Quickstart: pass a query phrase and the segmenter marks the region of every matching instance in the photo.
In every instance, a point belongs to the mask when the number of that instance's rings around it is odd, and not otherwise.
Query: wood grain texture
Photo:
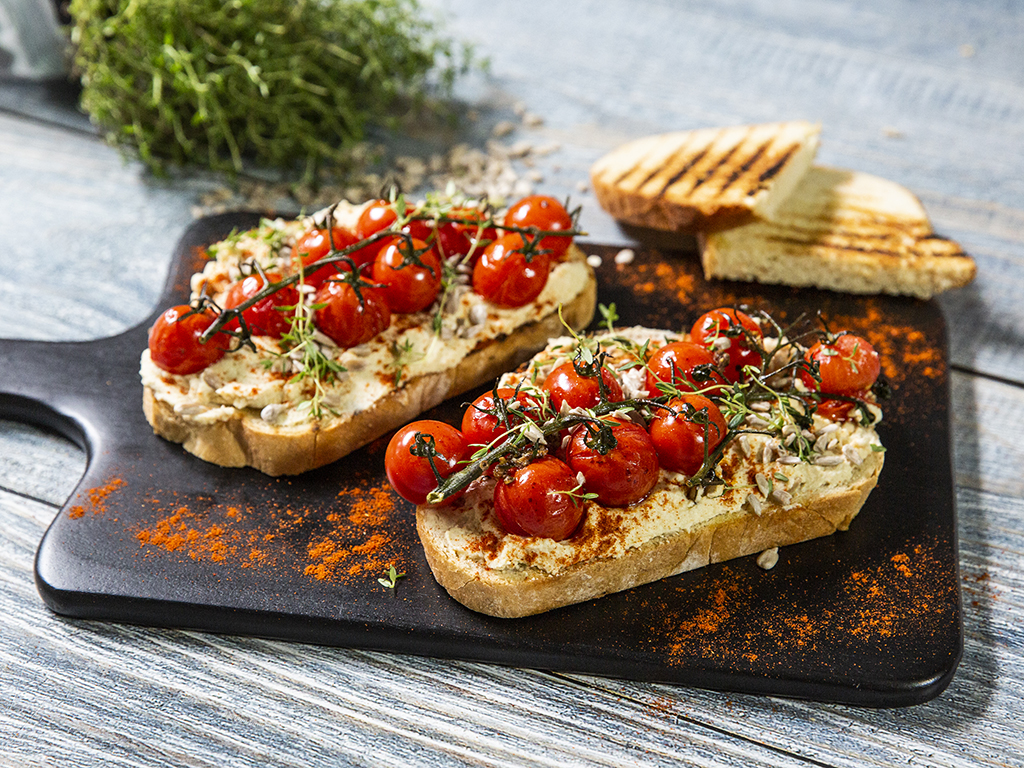
[[[914,708],[879,711],[393,655],[61,619],[44,609],[32,581],[33,555],[40,536],[85,469],[85,455],[62,437],[0,420],[0,766],[305,766],[313,764],[384,766],[671,766],[687,763],[718,766],[1022,766],[1024,675],[1024,451],[1019,437],[1024,428],[1024,186],[1024,11],[996,0],[919,4],[904,0],[763,3],[756,0],[581,0],[577,2],[433,0],[426,4],[491,60],[491,74],[464,82],[459,92],[482,116],[462,133],[478,138],[522,104],[544,124],[519,127],[509,140],[561,146],[535,163],[541,190],[582,203],[590,241],[629,244],[633,236],[604,214],[584,190],[590,163],[624,140],[662,131],[797,118],[822,121],[821,162],[886,176],[920,196],[938,231],[961,242],[979,263],[975,284],[939,298],[948,323],[952,363],[953,430],[966,647],[957,676],[938,700]],[[97,338],[131,327],[154,309],[174,243],[190,220],[197,195],[213,183],[197,175],[157,181],[104,145],[60,89],[0,82],[0,336],[55,340]]]

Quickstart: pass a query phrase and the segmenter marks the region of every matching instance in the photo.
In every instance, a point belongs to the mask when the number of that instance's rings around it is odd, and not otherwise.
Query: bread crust
[[[523,617],[589,600],[716,563],[833,534],[848,529],[876,484],[884,461],[879,453],[872,472],[848,487],[790,506],[767,505],[759,515],[745,509],[725,513],[690,529],[650,540],[618,557],[592,557],[555,576],[527,568],[518,571],[498,570],[467,566],[467,560],[454,559],[445,550],[445,508],[421,506],[417,510],[417,528],[428,563],[435,577],[454,599],[474,611],[501,618]]]
[[[520,364],[545,345],[550,337],[560,335],[564,329],[556,311],[505,336],[482,344],[451,369],[413,378],[366,410],[293,426],[275,426],[263,421],[257,408],[239,409],[230,419],[199,425],[178,415],[169,404],[157,398],[148,386],[144,386],[142,410],[156,434],[183,446],[186,451],[210,463],[230,467],[250,466],[270,476],[298,474],[330,463],[365,445],[446,400],[492,380],[501,373]],[[587,327],[593,317],[596,305],[596,279],[591,269],[584,290],[561,308],[563,321],[577,330]]]

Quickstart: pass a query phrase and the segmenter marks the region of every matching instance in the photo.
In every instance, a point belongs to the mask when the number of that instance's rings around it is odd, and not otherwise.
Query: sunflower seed
[[[771,570],[778,562],[778,548],[776,547],[764,551],[758,555],[756,562],[758,566],[764,570]]]

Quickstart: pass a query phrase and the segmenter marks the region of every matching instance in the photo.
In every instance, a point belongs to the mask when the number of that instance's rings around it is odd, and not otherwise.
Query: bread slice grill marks
[[[810,163],[817,145],[817,128],[805,122],[797,122],[673,133],[641,139],[614,150],[595,164],[591,172],[595,190],[603,207],[617,217],[630,223],[659,229],[692,231],[712,226],[724,226],[748,218],[757,208],[768,214],[776,204],[769,199],[771,188],[777,180],[782,182],[778,197],[784,197]]]
[[[807,171],[798,189],[778,208],[772,220],[759,221],[704,235],[701,246],[705,277],[813,286],[847,292],[905,294],[927,299],[938,292],[966,285],[975,277],[976,265],[957,243],[936,234],[919,200],[899,184],[867,174],[817,166]]]

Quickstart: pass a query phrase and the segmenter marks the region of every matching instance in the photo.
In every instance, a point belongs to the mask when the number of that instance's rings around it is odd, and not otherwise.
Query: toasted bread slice
[[[689,488],[686,476],[663,469],[649,496],[623,509],[587,502],[582,522],[573,535],[562,540],[506,533],[493,509],[494,478],[486,475],[473,483],[463,495],[440,505],[422,505],[417,508],[417,530],[434,577],[452,597],[474,611],[505,618],[526,616],[588,600],[715,563],[847,530],[876,484],[885,459],[875,427],[852,420],[834,422],[817,415],[805,436],[813,447],[809,455],[798,458],[793,440],[765,432],[764,423],[777,420],[775,413],[760,413],[764,420],[750,423],[755,433],[738,435],[729,442],[716,468],[725,485]],[[524,369],[501,379],[502,386],[543,379],[547,371],[566,359],[570,339],[556,339]],[[626,337],[652,351],[679,338],[660,330],[636,328],[616,330],[615,337]],[[631,397],[647,397],[646,389],[623,373],[623,387]],[[608,368],[619,370],[622,362],[611,349]]]
[[[596,307],[596,281],[591,274],[583,290],[561,309],[562,320],[554,310],[500,338],[482,341],[477,348],[452,367],[414,377],[391,389],[368,407],[357,412],[340,412],[325,418],[292,425],[279,425],[265,420],[259,407],[232,408],[223,418],[211,419],[195,418],[189,407],[181,408],[179,399],[156,394],[151,386],[144,386],[143,411],[155,433],[173,442],[181,443],[186,451],[206,461],[228,467],[250,466],[270,476],[295,475],[331,463],[448,399],[494,379],[500,373],[523,362],[552,337],[564,331],[563,322],[578,330],[589,325]]]
[[[199,372],[176,376],[156,366],[147,348],[140,360],[144,413],[154,432],[207,462],[230,467],[249,466],[271,476],[298,474],[335,461],[447,399],[486,382],[522,362],[564,330],[563,321],[576,330],[590,324],[596,305],[596,278],[580,248],[571,245],[566,255],[552,264],[543,291],[533,301],[519,307],[497,306],[472,290],[469,274],[464,268],[454,280],[441,312],[436,305],[421,312],[394,315],[389,326],[365,343],[344,350],[317,329],[307,341],[338,369],[330,376],[307,376],[303,347],[296,349],[272,337],[256,335]],[[324,226],[324,211],[306,219],[263,221],[254,231],[234,235],[210,247],[211,260],[191,280],[193,302],[205,294],[224,307],[225,297],[245,266],[257,263],[265,270],[292,269],[293,244],[312,226]],[[335,225],[353,226],[363,208],[345,203],[333,208]]]
[[[975,277],[976,265],[957,243],[936,235],[918,198],[897,183],[865,173],[816,166],[806,173],[795,192],[778,208],[771,221],[761,220],[701,237],[703,267],[706,277],[814,287],[858,294],[885,293],[928,298],[940,292],[968,284]]]
[[[591,169],[592,184],[600,205],[616,218],[627,223],[667,231],[693,232],[735,225],[756,216],[771,218],[779,204],[790,194],[814,159],[821,127],[803,120],[750,126],[677,132],[643,138],[623,145],[597,161]]]

